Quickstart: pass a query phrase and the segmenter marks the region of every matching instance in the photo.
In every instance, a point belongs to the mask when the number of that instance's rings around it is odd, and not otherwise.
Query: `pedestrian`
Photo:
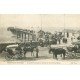
[[[60,45],[61,41],[59,38],[59,43]]]
[[[38,47],[36,47],[36,58],[38,58],[38,55],[39,51]]]

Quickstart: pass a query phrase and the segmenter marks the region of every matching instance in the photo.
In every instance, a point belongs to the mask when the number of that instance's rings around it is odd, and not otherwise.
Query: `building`
[[[11,31],[17,38],[19,40],[24,43],[28,41],[32,41],[30,40],[34,41],[36,40],[36,38],[35,31],[26,29],[22,29],[11,27],[10,28],[9,26],[8,31]]]

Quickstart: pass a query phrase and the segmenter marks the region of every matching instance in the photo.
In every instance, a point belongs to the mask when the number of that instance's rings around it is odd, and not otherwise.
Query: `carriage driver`
[[[30,40],[30,46],[32,49],[32,40]]]

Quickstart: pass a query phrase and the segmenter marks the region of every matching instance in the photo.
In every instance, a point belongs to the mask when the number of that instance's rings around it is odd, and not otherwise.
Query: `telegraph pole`
[[[40,15],[41,19],[41,31],[42,29],[42,14]]]
[[[64,37],[65,35],[65,13],[64,15]]]

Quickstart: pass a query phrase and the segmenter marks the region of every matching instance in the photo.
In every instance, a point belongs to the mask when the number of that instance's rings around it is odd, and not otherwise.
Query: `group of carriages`
[[[35,41],[34,42],[20,43],[12,45],[5,46],[7,47],[3,50],[6,52],[6,56],[4,57],[8,60],[15,59],[22,59],[26,57],[26,53],[29,52],[31,53],[31,56],[34,56],[34,52],[36,56],[34,57],[38,58],[39,54],[38,56],[39,50],[38,46],[44,47],[43,46],[43,44],[47,44],[43,42],[39,42]],[[73,56],[74,54],[74,59],[77,55],[78,54],[80,53],[80,42],[76,42],[71,44],[72,45],[66,45],[68,44],[64,45],[56,45],[56,41],[52,42],[50,42],[48,43],[49,49],[48,47],[49,51],[48,49],[49,53],[52,53],[53,54],[53,58],[56,58],[57,60],[57,55],[61,55],[61,57],[63,57],[64,60],[66,56],[68,57],[69,56]]]
[[[38,58],[38,53],[39,51],[38,46],[38,42],[29,42],[25,43],[20,43],[12,45],[5,46],[7,47],[3,50],[6,52],[5,59],[9,60],[14,59],[22,59],[26,57],[26,53],[29,52],[31,53],[31,56],[34,56],[34,51],[36,54],[36,58]]]
[[[61,45],[57,45],[53,46],[55,45],[51,46],[50,45],[49,53],[53,53],[53,58],[59,59],[57,57],[57,55],[61,55],[61,58],[62,56],[64,60],[65,58],[66,57],[71,59],[71,58],[75,59],[73,58],[79,58],[80,56],[80,41],[76,42],[74,42],[70,44]]]

